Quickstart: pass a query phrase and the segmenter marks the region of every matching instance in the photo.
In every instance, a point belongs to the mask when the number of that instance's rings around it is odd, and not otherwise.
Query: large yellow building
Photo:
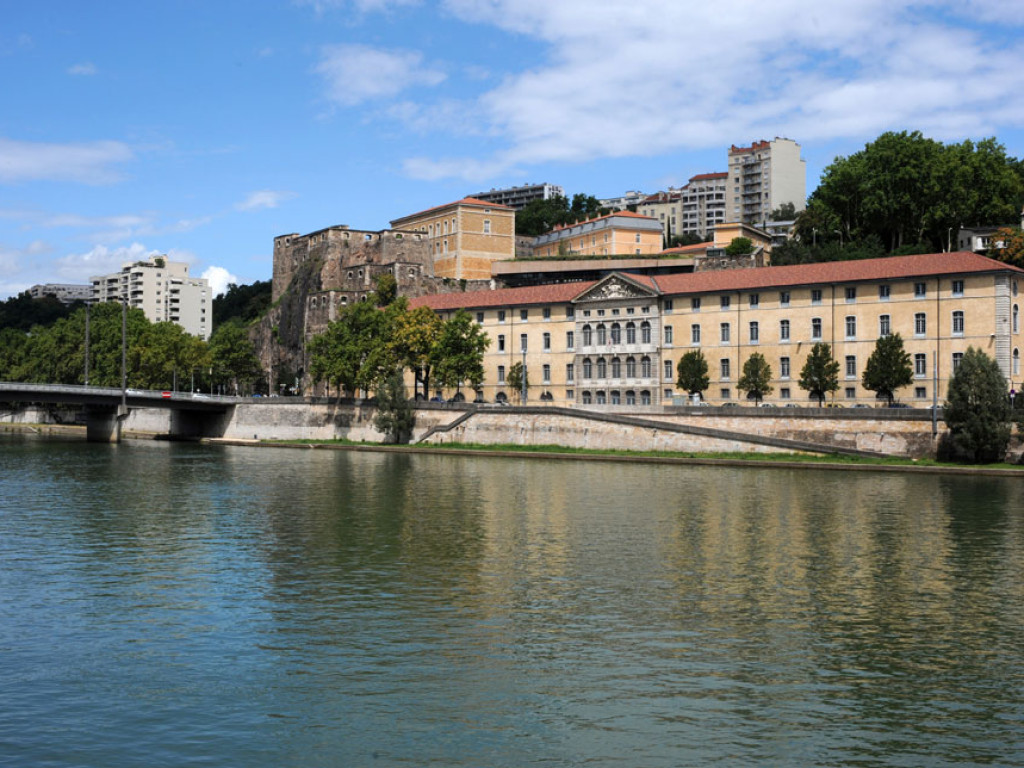
[[[515,210],[509,207],[472,198],[464,199],[394,220],[390,224],[395,229],[421,232],[427,235],[434,264],[434,276],[470,280],[491,278],[491,262],[498,260],[513,259],[515,255]]]
[[[699,348],[709,364],[711,385],[703,397],[717,404],[744,399],[737,387],[744,363],[754,351],[763,354],[771,367],[773,391],[765,401],[810,403],[810,396],[797,385],[810,348],[818,341],[829,343],[840,366],[840,387],[834,399],[841,404],[876,404],[875,394],[861,387],[863,370],[879,336],[900,333],[914,366],[914,383],[897,394],[903,402],[922,408],[945,398],[950,375],[967,347],[977,347],[996,360],[1012,388],[1021,388],[1019,290],[1024,271],[976,254],[959,252],[792,266],[726,270],[647,277],[617,273],[597,281],[420,297],[410,304],[430,306],[446,318],[462,307],[470,312],[492,340],[485,357],[485,379],[481,394],[486,401],[516,400],[505,382],[512,363],[527,362],[530,402],[609,409],[668,404],[686,394],[675,389],[676,365],[684,353]]]

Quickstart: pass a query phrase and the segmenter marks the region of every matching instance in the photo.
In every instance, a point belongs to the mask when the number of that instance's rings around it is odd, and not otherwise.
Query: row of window
[[[952,311],[951,332],[952,336],[963,336],[965,332],[965,313],[961,310]],[[857,316],[846,316],[844,320],[845,340],[853,340],[857,339],[858,321]],[[927,313],[916,313],[914,317],[914,337],[924,337],[927,333]],[[811,318],[810,339],[815,342],[823,339],[823,318]],[[879,315],[878,336],[883,338],[892,334],[892,325],[890,315]],[[748,340],[750,344],[758,344],[760,340],[760,321],[750,321],[748,325]],[[791,340],[791,321],[783,318],[779,323],[779,341],[786,342]],[[731,323],[724,322],[719,324],[719,342],[724,345],[731,342]],[[698,324],[691,324],[691,345],[700,345],[702,341],[702,326]],[[1013,319],[1013,332],[1018,333],[1019,314],[1014,306]],[[671,327],[666,327],[666,344],[672,344]]]
[[[964,293],[964,280],[952,280],[950,289],[951,295],[955,297],[962,297]],[[858,294],[858,288],[854,286],[846,286],[844,290],[844,298],[846,303],[856,303]],[[927,283],[917,281],[914,285],[914,298],[927,298]],[[878,299],[884,301],[891,299],[891,285],[882,283],[878,288]],[[823,289],[811,289],[810,294],[811,305],[823,303]],[[792,292],[783,290],[778,293],[780,306],[790,306],[792,299]],[[719,296],[719,309],[730,309],[732,305],[732,294],[724,294]],[[753,292],[747,294],[748,307],[755,308],[760,305],[760,293]],[[700,311],[702,307],[702,297],[691,297],[691,311]]]
[[[642,390],[638,393],[632,390],[626,390],[624,394],[617,390],[613,390],[607,393],[603,389],[592,393],[586,390],[581,393],[582,404],[587,405],[593,404],[602,405],[606,404],[617,405],[623,404],[628,405],[651,405],[651,394],[649,390]]]

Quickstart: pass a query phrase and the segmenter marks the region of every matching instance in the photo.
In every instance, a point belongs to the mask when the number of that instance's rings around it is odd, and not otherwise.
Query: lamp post
[[[521,401],[522,405],[526,405],[527,391],[527,383],[526,356],[527,350],[525,344],[522,348],[522,359],[523,357],[521,375]]]

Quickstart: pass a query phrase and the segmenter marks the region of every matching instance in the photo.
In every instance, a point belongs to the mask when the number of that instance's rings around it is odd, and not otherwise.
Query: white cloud
[[[97,68],[92,62],[84,62],[73,65],[67,70],[68,74],[75,76],[91,76],[97,74]]]
[[[267,208],[277,208],[282,202],[297,197],[295,193],[287,191],[263,190],[259,190],[251,193],[242,201],[235,205],[236,210],[243,211],[255,210]]]
[[[202,273],[201,277],[209,281],[211,288],[211,294],[215,297],[226,292],[228,285],[233,283],[237,284],[239,281],[238,277],[232,274],[226,268],[215,266],[211,266]]]
[[[386,12],[396,8],[418,5],[421,0],[293,0],[294,4],[301,7],[311,7],[319,14],[332,10],[352,9],[359,13]]]
[[[76,282],[87,282],[90,277],[119,271],[124,263],[147,259],[152,256],[160,255],[160,251],[150,249],[136,242],[128,246],[113,248],[98,244],[88,252],[80,254],[70,254],[56,260],[56,269],[61,281]]]
[[[1024,24],[1019,14],[1003,15],[1020,0],[971,0],[971,19],[955,0],[935,0],[924,5],[913,0],[834,0],[825,5],[809,0],[778,0],[772,3],[724,0],[714,5],[668,0],[629,5],[573,0],[444,0],[445,10],[465,23],[489,25],[547,46],[547,54],[533,58],[528,68],[506,74],[502,82],[465,105],[463,113],[476,115],[478,131],[502,142],[489,157],[408,158],[403,165],[408,175],[429,179],[455,177],[473,181],[551,162],[575,163],[605,158],[655,155],[679,150],[720,147],[784,135],[800,140],[872,137],[885,130],[917,128],[945,141],[1024,126],[1019,96],[1024,89],[1024,37],[1013,32]],[[418,103],[394,105],[388,114],[422,128],[439,105],[429,103],[429,94]]]
[[[411,87],[422,86],[436,86],[446,78],[445,74],[437,69],[432,69],[424,65],[422,54],[416,51],[388,50],[357,44],[345,44],[325,48],[320,62],[314,70],[327,81],[328,99],[344,106],[352,106],[366,101],[392,97]]]
[[[16,182],[38,180],[72,181],[89,184],[102,184],[117,181],[119,176],[112,166],[133,160],[134,153],[128,145],[115,141],[105,141],[63,144],[17,141],[0,137],[0,182]]]

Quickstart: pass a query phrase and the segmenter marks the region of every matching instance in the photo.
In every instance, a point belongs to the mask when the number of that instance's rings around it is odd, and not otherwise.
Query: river
[[[1024,479],[765,469],[274,449],[139,442],[108,444],[0,435],[0,766],[546,766],[1023,766],[1024,751]]]

